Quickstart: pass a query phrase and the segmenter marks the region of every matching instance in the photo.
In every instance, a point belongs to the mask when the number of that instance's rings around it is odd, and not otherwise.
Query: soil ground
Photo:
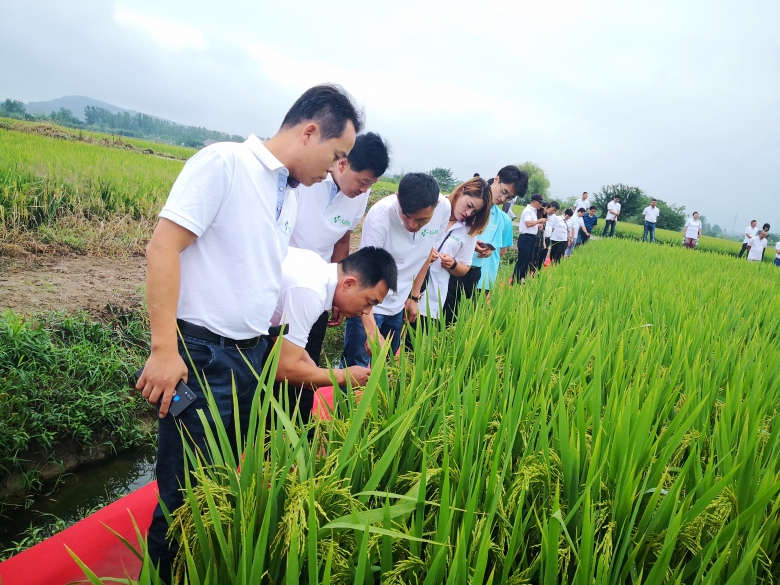
[[[63,310],[69,313],[82,308],[97,317],[106,315],[110,307],[132,310],[141,308],[144,296],[145,257],[131,257],[105,258],[89,256],[41,255],[33,258],[16,258],[0,257],[0,312],[9,308],[20,314],[28,314],[43,311]]]

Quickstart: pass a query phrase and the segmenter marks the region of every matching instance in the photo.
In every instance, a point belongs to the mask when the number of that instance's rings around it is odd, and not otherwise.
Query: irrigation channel
[[[107,462],[80,468],[61,477],[55,489],[50,495],[37,497],[32,505],[26,509],[5,508],[0,517],[0,550],[12,547],[14,542],[22,540],[31,525],[48,530],[55,526],[59,518],[68,525],[80,520],[90,511],[108,504],[133,491],[147,484],[154,479],[155,450],[149,447],[141,449],[133,449],[122,452],[116,457]]]

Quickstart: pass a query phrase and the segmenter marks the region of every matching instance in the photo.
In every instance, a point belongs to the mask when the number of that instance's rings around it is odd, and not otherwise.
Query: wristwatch
[[[421,298],[421,294],[419,295],[410,294],[409,298],[414,301],[417,302],[419,302]]]
[[[456,261],[454,261],[452,266],[449,269],[449,271],[453,271],[458,265],[458,262]]]

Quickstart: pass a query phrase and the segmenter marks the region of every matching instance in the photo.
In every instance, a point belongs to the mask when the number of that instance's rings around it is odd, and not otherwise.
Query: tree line
[[[201,127],[181,125],[141,113],[132,115],[127,112],[115,114],[104,108],[86,105],[84,112],[84,122],[75,116],[71,110],[62,108],[47,115],[35,116],[26,112],[26,107],[23,102],[9,98],[0,104],[0,114],[14,118],[35,121],[50,121],[60,125],[73,128],[93,130],[101,132],[174,144],[196,148],[202,148],[207,141],[223,141],[244,142],[243,137]]]

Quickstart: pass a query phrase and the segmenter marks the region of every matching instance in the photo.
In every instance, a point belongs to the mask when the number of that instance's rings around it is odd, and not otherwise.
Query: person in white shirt
[[[588,210],[591,204],[589,197],[587,192],[583,192],[581,198],[576,200],[572,206],[571,209],[575,212],[581,208]]]
[[[745,252],[749,249],[748,245],[749,241],[757,235],[759,231],[757,227],[757,220],[753,219],[755,220],[751,220],[750,225],[745,228],[745,234],[740,252],[739,253],[738,258],[741,258]]]
[[[779,267],[780,267],[780,241],[778,241],[776,245],[776,257],[774,260],[774,266]]]
[[[191,447],[208,456],[206,432],[198,412],[208,404],[198,376],[205,376],[229,436],[237,436],[247,423],[258,382],[252,369],[261,372],[272,318],[282,279],[281,268],[296,215],[297,184],[311,185],[325,178],[332,163],[348,155],[362,126],[362,117],[348,93],[334,85],[320,85],[307,90],[288,111],[277,134],[265,143],[253,135],[242,144],[226,142],[208,146],[188,160],[173,186],[147,249],[146,295],[151,332],[151,352],[136,386],[151,404],[159,404],[157,475],[159,496],[171,514],[182,505],[181,486],[185,481],[182,429]],[[167,541],[168,522],[158,504],[148,534],[149,555],[167,583],[178,545]],[[187,408],[175,419],[167,415],[178,381],[184,381],[196,399],[196,407]],[[233,426],[239,419],[242,429]],[[233,413],[235,399],[239,410]]]
[[[606,237],[608,229],[610,232],[609,236],[613,238],[616,224],[621,212],[620,196],[615,195],[612,202],[609,203],[607,207],[607,213],[605,221],[605,226],[601,237]]]
[[[751,262],[761,262],[763,257],[763,252],[767,245],[767,232],[761,231],[758,235],[750,240],[749,243],[750,248],[746,259]]]
[[[545,211],[548,220],[544,225],[544,230],[545,244],[547,251],[547,256],[549,257],[552,230],[558,219],[557,213],[560,208],[560,204],[556,201],[546,202]]]
[[[550,258],[552,263],[559,262],[563,256],[571,241],[571,234],[570,227],[571,219],[573,214],[572,210],[567,208],[562,216],[557,216],[551,235]]]
[[[684,244],[687,248],[691,249],[695,248],[701,235],[702,224],[699,219],[699,212],[694,212],[691,218],[688,219],[685,224],[683,230]]]
[[[518,249],[518,258],[516,263],[512,282],[516,284],[522,284],[528,271],[530,263],[532,259],[537,234],[539,226],[543,226],[547,222],[547,218],[538,218],[537,211],[541,208],[544,201],[540,194],[532,195],[530,203],[526,206],[521,214],[520,219],[519,233],[517,245]]]
[[[649,239],[650,243],[655,243],[655,231],[658,218],[660,214],[660,210],[657,206],[657,200],[652,198],[650,205],[644,209],[643,213],[644,221],[644,230],[642,240],[642,242],[645,242],[649,234]]]
[[[351,233],[361,222],[366,210],[371,187],[387,169],[389,165],[388,145],[378,134],[371,132],[357,136],[354,146],[347,157],[339,161],[325,180],[309,187],[299,187],[299,198],[308,204],[298,206],[295,226],[290,241],[290,246],[314,251],[326,262],[338,263],[349,255]],[[322,347],[328,326],[336,326],[342,322],[338,307],[334,305],[329,318],[328,311],[323,312],[309,334],[306,350],[313,361],[319,364]]]
[[[579,208],[573,215],[569,225],[570,238],[570,242],[566,250],[565,255],[566,257],[570,257],[578,241],[579,234],[581,229],[584,229],[583,217],[585,213],[585,208]]]
[[[367,367],[371,364],[367,338],[374,338],[383,344],[385,337],[392,334],[391,347],[393,353],[398,352],[405,313],[410,324],[416,320],[419,309],[420,293],[430,262],[438,259],[437,247],[443,240],[450,215],[450,202],[440,193],[438,185],[433,177],[424,173],[407,173],[400,181],[397,194],[391,195],[377,202],[366,215],[363,225],[360,247],[374,246],[386,249],[395,259],[398,269],[398,286],[395,292],[388,294],[384,301],[375,307],[371,314],[347,319],[344,339],[344,350],[342,360],[347,366],[358,365]]]
[[[451,206],[450,215],[443,241],[437,246],[438,258],[430,265],[426,288],[419,302],[420,314],[431,319],[438,319],[443,311],[447,324],[451,323],[454,317],[455,306],[454,299],[448,295],[450,277],[462,277],[469,272],[474,254],[478,235],[482,234],[488,224],[493,203],[491,189],[487,182],[477,177],[469,180],[455,188],[448,198]],[[418,319],[421,325],[425,326],[424,320]]]
[[[309,336],[316,322],[324,311],[336,307],[345,318],[356,317],[370,312],[372,307],[382,302],[390,290],[397,288],[397,266],[392,256],[384,249],[373,247],[364,247],[336,263],[328,263],[315,252],[291,247],[282,265],[282,277],[280,293],[271,321],[272,326],[288,325],[288,329],[283,337],[276,374],[277,383],[287,381],[291,411],[297,402],[304,423],[308,422],[314,398],[313,388],[332,385],[329,369],[319,367],[306,351]],[[370,369],[362,366],[352,366],[346,369],[337,368],[332,371],[337,385],[346,387],[348,375],[352,386],[365,386],[370,375]]]

